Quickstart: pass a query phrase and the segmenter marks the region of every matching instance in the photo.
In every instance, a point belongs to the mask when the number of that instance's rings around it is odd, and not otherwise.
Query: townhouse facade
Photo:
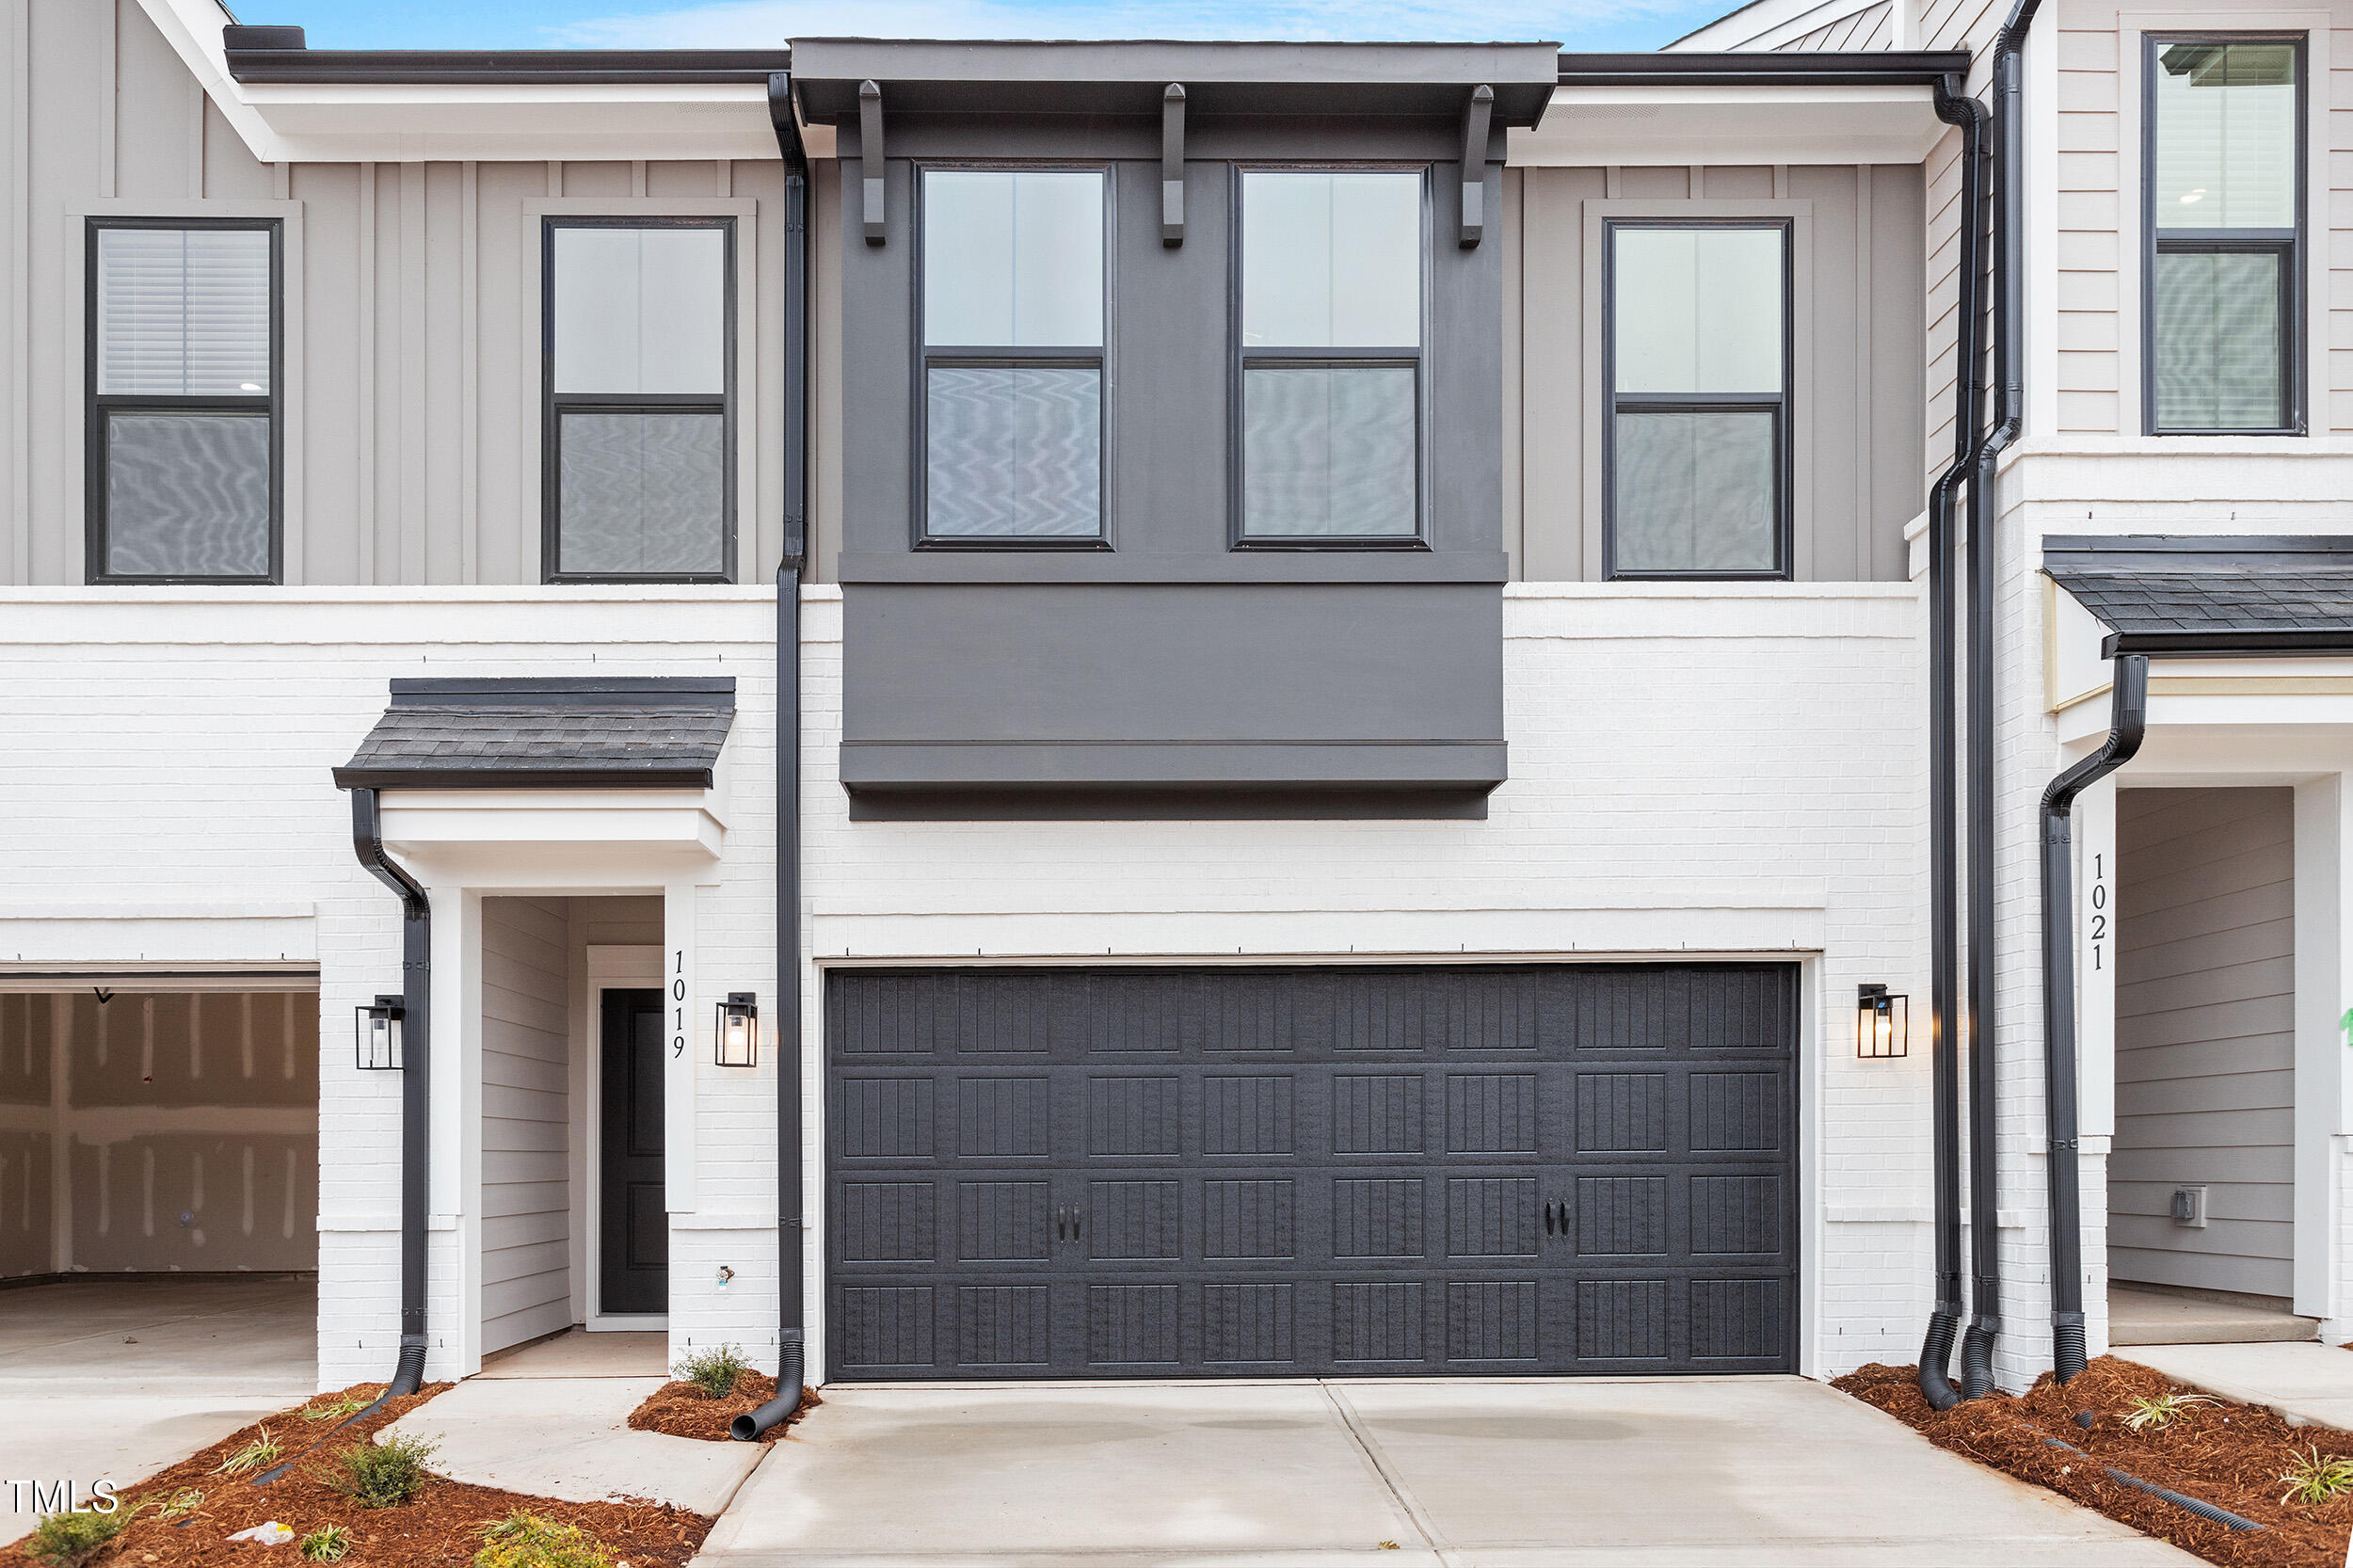
[[[1999,1187],[1974,1213],[2009,1311],[1988,1366],[2011,1385],[2050,1363],[2036,795],[2110,728],[2104,620],[2155,580],[2211,609],[2214,577],[2298,571],[2312,619],[2344,490],[2329,312],[2328,20],[2201,12],[2193,62],[2143,74],[2068,0],[2025,45],[2024,430],[1964,520],[1946,455],[1980,445],[1961,185],[2000,19],[1750,8],[1660,56],[1581,56],[1546,44],[951,43],[818,39],[743,52],[337,53],[192,0],[26,0],[8,34],[9,499],[0,565],[0,1274],[316,1270],[320,1383],[456,1375],[552,1332],[649,1328],[823,1380],[1807,1371],[1912,1360],[1947,1284],[1963,1165]],[[2337,670],[2323,639],[2293,660],[2161,666],[2142,758],[2078,807],[2086,1334],[2105,1345],[2106,1278],[2265,1298],[2341,1327]],[[2295,222],[2250,197],[2244,234],[2151,227],[2149,254],[2208,269],[2205,368],[2140,331],[2126,248],[2121,94],[2207,72],[2235,140],[2180,166],[2220,190],[2296,132]],[[1959,838],[1942,670],[1984,649],[1986,734],[1983,1085],[1960,1096]],[[2241,264],[2277,269],[2272,360],[2213,348]],[[2179,971],[2226,976],[2192,1038],[2134,1033]],[[1939,630],[1972,531],[1992,636]],[[2204,1144],[2128,1143],[2133,1118],[2189,1113]],[[2161,887],[2176,858],[2239,878]],[[1962,1101],[1990,1108],[1961,1161]]]

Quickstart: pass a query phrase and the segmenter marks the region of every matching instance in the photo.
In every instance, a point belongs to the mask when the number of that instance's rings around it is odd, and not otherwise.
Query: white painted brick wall
[[[1922,606],[1908,584],[1528,585],[1506,589],[1504,674],[1513,773],[1482,822],[850,823],[836,776],[840,710],[839,596],[811,588],[804,607],[805,936],[814,958],[804,990],[808,1213],[823,1209],[817,973],[824,959],[861,958],[1529,955],[1792,952],[1812,961],[1802,1251],[1810,1283],[1805,1365],[1822,1374],[1912,1356],[1929,1301]],[[773,995],[770,599],[757,589],[304,591],[280,597],[190,591],[20,590],[0,599],[0,726],[23,741],[0,755],[0,884],[9,907],[264,898],[315,903],[323,1012],[321,1379],[330,1384],[383,1376],[396,1339],[397,1084],[351,1070],[349,1010],[397,974],[397,907],[351,857],[347,804],[327,777],[375,719],[392,674],[733,674],[740,683],[728,849],[698,911],[698,984]],[[673,1345],[731,1339],[774,1365],[773,1050],[754,1073],[697,1072],[698,1219],[673,1233]],[[1909,1061],[1858,1063],[1850,1038],[1853,985],[1885,981],[1917,1002]],[[438,1231],[432,1251],[437,1338],[457,1311],[455,1230]],[[805,1240],[813,1320],[824,1237],[812,1224]]]

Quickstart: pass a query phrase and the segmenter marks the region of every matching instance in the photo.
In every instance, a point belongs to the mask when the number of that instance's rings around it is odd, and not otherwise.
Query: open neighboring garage
[[[837,968],[826,976],[829,1376],[845,1381],[1787,1371],[1796,1368],[1796,1063],[1801,970],[1792,963],[1645,965]]]

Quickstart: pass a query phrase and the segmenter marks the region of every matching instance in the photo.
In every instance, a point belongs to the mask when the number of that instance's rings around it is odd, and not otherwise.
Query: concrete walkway
[[[1791,1377],[1732,1380],[1403,1382],[1327,1384],[826,1388],[824,1403],[774,1449],[708,1540],[697,1568],[957,1568],[1048,1563],[1063,1568],[1153,1563],[1202,1568],[1402,1568],[1410,1563],[1462,1568],[1859,1568],[1902,1562],[1909,1568],[2129,1568],[2196,1560],[2057,1497],[1935,1448],[1896,1421],[1826,1386]]]
[[[2353,1432],[2353,1352],[2332,1345],[2308,1342],[2141,1346],[2119,1348],[2116,1353],[2193,1386],[2232,1400],[2269,1407],[2293,1423],[2322,1425]]]
[[[2107,1292],[2110,1346],[2121,1349],[2157,1345],[2314,1341],[2317,1337],[2318,1320],[2240,1301],[2143,1288],[2111,1283]]]
[[[557,1376],[471,1378],[413,1411],[387,1430],[421,1436],[439,1445],[429,1468],[458,1480],[578,1502],[626,1496],[668,1503],[708,1515],[720,1513],[761,1460],[763,1446],[681,1438],[628,1429],[626,1416],[666,1381],[662,1377]]]
[[[72,1480],[87,1497],[90,1481],[104,1478],[124,1488],[251,1422],[306,1399],[316,1390],[314,1282],[278,1276],[214,1277],[88,1278],[0,1292],[0,1480]],[[0,1546],[22,1537],[38,1522],[28,1496],[0,1485]]]

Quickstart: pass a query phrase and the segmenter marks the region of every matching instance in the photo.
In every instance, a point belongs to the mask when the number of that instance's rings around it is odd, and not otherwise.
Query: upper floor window
[[[550,219],[545,232],[543,551],[548,580],[728,581],[734,570],[734,356],[732,220],[712,218],[666,220]]]
[[[2143,390],[2146,429],[2152,434],[2301,432],[2304,140],[2303,42],[2297,39],[2150,37],[2146,42],[2146,192]]]
[[[921,540],[928,543],[1097,544],[1104,539],[1102,394],[1105,360],[1105,177],[1100,170],[929,169],[921,180]]]
[[[87,492],[88,575],[95,582],[272,582],[280,568],[279,231],[274,220],[93,220],[88,234]]]
[[[1424,180],[1421,170],[1246,169],[1241,172],[1239,378],[1239,538],[1243,544],[1412,544],[1420,541],[1420,439]]]
[[[1786,478],[1790,401],[1786,345],[1788,228],[1783,223],[1707,224],[1615,221],[1606,227],[1607,402],[1604,440],[1607,571],[1613,577],[1780,577],[1788,573]]]

